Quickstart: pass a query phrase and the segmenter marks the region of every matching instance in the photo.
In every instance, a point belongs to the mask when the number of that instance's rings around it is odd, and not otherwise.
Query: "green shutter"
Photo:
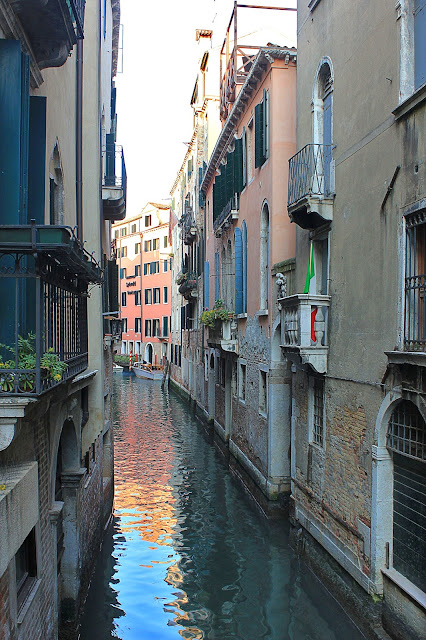
[[[259,167],[263,164],[264,160],[263,153],[263,113],[263,104],[262,102],[255,106],[255,168]]]
[[[262,130],[262,147],[263,161],[264,163],[269,156],[269,92],[264,89],[263,92],[263,107]]]
[[[28,194],[29,220],[34,219],[37,224],[44,224],[45,194],[45,167],[46,145],[46,98],[39,96],[30,96],[30,118],[29,141],[29,161]]]
[[[241,147],[242,145],[242,188],[244,188],[247,184],[247,145],[246,130],[244,126],[243,128],[241,140],[242,142]]]
[[[235,139],[234,164],[234,192],[239,193],[242,191],[244,185],[243,176],[243,138]]]
[[[227,153],[226,176],[226,191],[224,207],[233,197],[235,192],[234,189],[234,153]]]

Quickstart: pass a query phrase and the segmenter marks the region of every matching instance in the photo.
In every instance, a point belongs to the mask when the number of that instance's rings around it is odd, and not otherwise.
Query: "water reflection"
[[[202,430],[187,413],[187,407],[179,398],[162,393],[158,385],[124,376],[116,381],[115,424],[116,489],[114,522],[107,533],[85,609],[81,631],[81,640],[107,640],[114,637],[123,640],[166,640],[173,638],[227,640],[360,640],[362,636],[318,582],[300,563],[288,546],[287,531],[284,523],[268,522],[255,510],[242,489],[235,482],[213,446],[207,442]]]

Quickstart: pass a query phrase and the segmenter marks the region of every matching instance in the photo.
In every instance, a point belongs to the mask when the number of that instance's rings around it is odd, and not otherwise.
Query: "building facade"
[[[0,546],[0,635],[7,640],[77,638],[77,621],[104,528],[111,514],[113,494],[113,446],[111,408],[111,344],[117,332],[114,294],[115,264],[110,251],[110,219],[125,214],[125,175],[124,160],[116,172],[115,148],[106,169],[107,141],[115,143],[115,116],[113,79],[117,68],[120,3],[93,1],[72,3],[65,11],[60,3],[1,3],[0,12],[0,124],[2,143],[0,154],[0,292],[6,303],[1,310],[0,397],[0,523],[2,542]]]
[[[372,627],[377,616],[394,638],[423,638],[426,627],[425,565],[426,437],[423,374],[425,363],[424,302],[425,159],[425,74],[426,10],[423,2],[407,0],[391,4],[379,2],[362,6],[339,1],[298,2],[297,153],[290,161],[288,214],[297,227],[295,293],[281,298],[282,350],[292,362],[292,407],[291,472],[294,521],[305,533],[305,549],[317,550],[312,538],[333,558],[334,576],[328,580],[331,589],[339,589],[359,612],[368,600],[366,593],[384,598],[370,617]],[[326,554],[316,568],[324,572]]]
[[[113,244],[119,266],[119,297],[122,328],[121,345],[121,354],[137,355],[138,359],[157,366],[164,365],[165,360],[169,358],[169,350],[171,315],[171,240],[169,232],[170,210],[169,205],[148,202],[139,214],[114,225],[113,236]]]

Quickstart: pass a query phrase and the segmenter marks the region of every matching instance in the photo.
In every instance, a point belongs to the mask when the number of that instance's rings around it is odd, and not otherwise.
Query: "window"
[[[151,226],[151,215],[147,215],[146,214],[144,222],[146,228],[147,227]]]
[[[415,404],[407,400],[402,400],[395,408],[389,421],[387,436],[387,447],[391,452],[394,465],[394,479],[393,488],[394,494],[393,517],[393,567],[423,591],[426,591],[426,575],[422,567],[422,558],[424,558],[426,545],[426,424],[423,417]]]
[[[151,251],[152,249],[152,241],[150,240],[148,240],[144,242],[144,251],[147,252]]]
[[[136,243],[135,246],[135,255],[136,255],[140,254],[141,250],[141,245],[140,243]]]
[[[165,236],[163,238],[163,248],[167,248],[168,246],[168,238],[169,237]]]
[[[132,224],[131,227],[131,233],[133,233],[131,234],[136,233],[137,229],[137,225],[136,224]]]
[[[35,531],[33,528],[15,555],[16,582],[18,610],[21,608],[37,578],[36,544]]]
[[[123,307],[126,306],[127,302],[127,294],[126,292],[122,292],[121,299],[121,303]]]
[[[140,290],[136,290],[135,293],[135,305],[139,306],[140,304],[141,306],[141,292]]]
[[[135,277],[137,277],[141,275],[141,267],[140,265],[136,265],[135,268]]]
[[[163,324],[162,329],[162,336],[164,337],[168,337],[169,333],[169,320],[168,316],[163,316],[162,321]]]
[[[121,227],[121,237],[123,237],[127,235],[127,227],[123,227],[122,229]]]
[[[160,239],[158,238],[154,238],[152,242],[152,249],[154,250],[158,250],[160,247]]]
[[[313,377],[311,385],[312,411],[311,417],[312,423],[311,436],[311,440],[313,443],[323,447],[324,443],[324,380],[321,378]]]
[[[405,218],[406,234],[405,304],[404,335],[404,348],[409,351],[424,351],[426,346],[426,284],[425,280],[426,268],[426,210],[420,210]]]
[[[240,228],[235,228],[234,233],[234,252],[235,258],[234,262],[235,268],[234,282],[235,300],[235,313],[239,314],[243,313],[243,260],[242,237],[242,233]]]
[[[257,168],[262,166],[269,156],[269,92],[263,89],[263,99],[259,104],[255,106],[255,167]]]
[[[242,230],[242,312],[247,314],[247,226],[245,220],[242,223],[241,232]]]
[[[151,321],[150,319],[146,319],[145,322],[145,336],[147,337],[151,337]]]
[[[153,337],[157,337],[160,336],[160,320],[158,319],[153,319],[152,324],[152,333]]]
[[[153,303],[155,304],[159,304],[160,302],[160,288],[154,288],[153,291]]]
[[[145,304],[149,305],[152,304],[152,290],[150,289],[145,289]]]
[[[268,310],[269,286],[269,208],[266,202],[262,209],[261,217],[260,236],[260,310]]]
[[[169,287],[165,286],[163,288],[163,304],[167,304],[168,302],[168,288]]]
[[[114,234],[114,238],[117,239],[119,238],[119,230],[117,230],[119,229],[115,230]]]
[[[316,162],[321,162],[324,176],[323,183],[319,188],[326,196],[334,191],[334,176],[332,160],[332,143],[333,79],[331,60],[327,59],[323,59],[318,67],[313,92],[314,96],[313,109],[313,143],[323,146],[317,149],[322,149],[322,159],[317,158]]]
[[[159,273],[159,261],[155,261],[150,263],[150,275]]]
[[[178,366],[181,367],[181,345],[179,345],[178,352]]]
[[[247,173],[247,182],[248,184],[253,177],[253,131],[254,127],[253,126],[254,121],[252,117],[248,124],[246,135],[246,151]]]
[[[121,321],[122,329],[122,333],[127,333],[127,318],[122,318]]]
[[[137,317],[135,319],[135,331],[136,333],[140,333],[141,331],[141,318]]]
[[[148,273],[149,263],[146,263],[143,265],[144,269],[143,271],[144,275],[148,275]]]
[[[168,270],[168,260],[166,259],[167,260],[163,260],[163,271],[165,274]]]
[[[121,247],[121,251],[120,248],[118,252],[119,257],[127,257],[127,246],[123,246],[125,247]]]
[[[267,371],[261,370],[259,372],[259,412],[264,415],[267,413]]]
[[[127,270],[126,268],[121,268],[120,271],[120,279],[122,279],[126,278]]]

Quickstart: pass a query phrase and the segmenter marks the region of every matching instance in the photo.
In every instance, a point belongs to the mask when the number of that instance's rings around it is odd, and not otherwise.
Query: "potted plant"
[[[222,322],[227,321],[233,318],[234,312],[227,310],[224,303],[221,299],[217,299],[214,306],[211,310],[205,309],[200,318],[201,322],[206,326],[213,329],[216,327],[218,321]]]

